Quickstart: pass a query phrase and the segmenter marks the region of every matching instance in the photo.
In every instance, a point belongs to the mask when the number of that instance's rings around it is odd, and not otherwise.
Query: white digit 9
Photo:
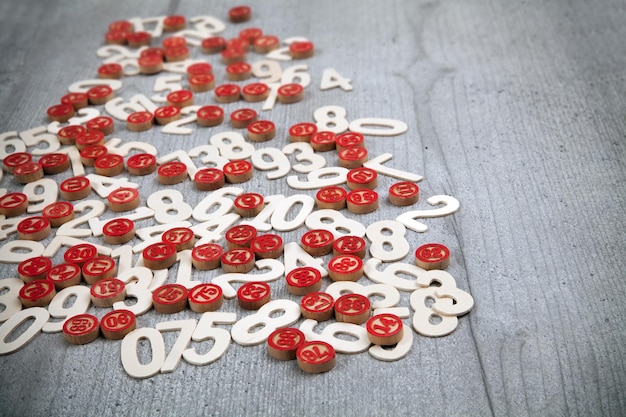
[[[210,144],[218,148],[220,155],[230,160],[241,160],[250,158],[255,151],[255,147],[250,143],[246,142],[243,136],[236,132],[223,132],[212,136],[210,139]]]
[[[63,319],[55,322],[49,321],[43,326],[42,331],[46,333],[55,333],[63,330],[63,325],[67,318],[87,312],[91,302],[91,296],[89,287],[79,285],[75,285],[64,289],[57,293],[51,302],[48,307],[48,311],[52,317]],[[68,304],[73,297],[74,301],[68,306]]]

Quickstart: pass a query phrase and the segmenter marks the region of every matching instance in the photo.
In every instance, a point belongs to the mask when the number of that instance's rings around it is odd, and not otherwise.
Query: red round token
[[[108,30],[111,31],[122,31],[130,33],[134,31],[134,27],[132,23],[128,21],[124,20],[118,20],[120,21],[115,21],[109,24],[108,26]]]
[[[162,41],[162,45],[166,50],[169,48],[175,48],[188,45],[187,44],[187,42],[185,38],[181,36],[174,36],[167,38]]]
[[[75,218],[74,212],[74,208],[72,204],[68,202],[58,201],[48,205],[44,208],[42,212],[42,216],[46,217],[49,221],[52,227],[58,227],[67,222]]]
[[[387,313],[383,313],[374,316],[369,319],[366,324],[366,328],[368,333],[368,338],[372,344],[385,346],[397,344],[403,338],[403,324],[400,318],[396,315]]]
[[[203,53],[208,54],[218,53],[224,50],[226,46],[226,42],[224,38],[220,36],[211,36],[211,37],[203,39],[201,43],[201,49]]]
[[[322,280],[321,274],[317,269],[310,267],[300,267],[292,270],[286,275],[287,290],[294,295],[305,295],[310,293],[319,291],[322,284],[321,278]]]
[[[250,44],[245,39],[237,38],[239,37],[235,38],[234,38],[227,40],[226,45],[226,50],[238,51],[247,52],[249,48]],[[229,62],[225,64],[230,64],[230,62]]]
[[[48,219],[42,216],[32,216],[34,217],[29,217],[22,220],[17,224],[17,231],[19,239],[28,240],[39,241],[49,236],[51,232],[51,225]]]
[[[257,117],[257,113],[254,109],[246,108],[242,108],[244,109],[239,109],[232,112],[230,116],[232,126],[235,128],[247,128],[251,122],[256,121]]]
[[[222,63],[228,65],[234,63],[241,62],[245,62],[246,58],[246,51],[243,49],[229,49],[227,48],[221,52]]]
[[[236,225],[227,230],[225,234],[225,238],[229,249],[242,248],[249,248],[253,239],[257,237],[257,230],[253,226],[247,225]]]
[[[358,189],[373,189],[377,187],[378,183],[377,176],[377,172],[369,168],[363,167],[359,167],[350,170],[347,175],[347,185],[351,190]]]
[[[105,136],[101,131],[92,129],[88,129],[76,138],[75,146],[80,150],[85,148],[91,146],[103,145],[105,141]]]
[[[114,129],[114,121],[111,117],[105,116],[100,116],[93,119],[89,120],[86,124],[87,129],[99,130],[105,135],[112,133]]]
[[[138,132],[149,130],[153,126],[154,120],[154,115],[147,111],[132,112],[127,118],[127,128],[129,131]]]
[[[257,193],[243,193],[236,197],[234,201],[235,211],[238,214],[242,217],[254,217],[262,211],[264,207],[264,199],[262,195]]]
[[[359,146],[364,146],[364,137],[362,134],[355,132],[346,132],[341,134],[336,137],[336,147],[338,151],[348,147]]]
[[[102,231],[105,241],[110,244],[121,244],[126,243],[135,237],[135,226],[133,220],[122,218],[118,219],[113,219],[105,223]]]
[[[255,39],[253,45],[256,52],[260,54],[265,54],[279,47],[280,41],[278,37],[271,35],[264,35]]]
[[[181,111],[179,107],[167,105],[168,106],[163,106],[156,109],[154,113],[155,118],[157,123],[161,125],[165,125],[180,118]]]
[[[252,13],[250,7],[246,6],[237,6],[232,8],[228,10],[228,15],[231,22],[236,23],[248,21],[251,17]]]
[[[195,268],[199,270],[210,270],[215,269],[221,265],[221,257],[223,253],[223,249],[220,245],[212,243],[205,244],[194,247],[191,254],[192,263]]]
[[[185,69],[189,78],[195,75],[213,75],[213,70],[212,65],[207,62],[199,62],[190,65]]]
[[[359,294],[352,293],[350,294],[345,294],[337,299],[334,306],[336,321],[358,324],[364,323],[369,319],[371,312],[371,305],[368,298]]]
[[[149,56],[159,56],[162,60],[164,55],[164,51],[162,48],[156,47],[150,47],[141,51],[140,55],[140,59],[141,58]]]
[[[173,15],[166,17],[163,21],[163,30],[167,32],[174,32],[179,31],[184,29],[186,25],[186,18],[181,15]]]
[[[63,123],[67,122],[70,118],[74,116],[75,112],[74,111],[74,107],[70,104],[57,104],[59,105],[54,105],[48,108],[47,111],[48,120],[51,122],[58,122]]]
[[[185,309],[188,303],[188,292],[187,288],[179,284],[166,284],[154,290],[152,297],[154,309],[163,314],[170,314],[179,312]]]
[[[323,292],[312,292],[303,297],[300,304],[302,316],[308,319],[313,319],[317,321],[323,321],[328,320],[333,316],[334,310],[334,299],[330,294]]]
[[[109,150],[105,146],[101,145],[96,145],[92,146],[88,146],[80,151],[80,155],[81,163],[85,166],[94,166],[96,160],[100,157],[107,154]]]
[[[164,51],[160,50],[162,52],[159,54],[155,53],[153,54],[142,56],[138,59],[138,66],[139,70],[142,74],[149,75],[160,73],[163,69]]]
[[[423,269],[430,270],[437,269],[442,270],[448,267],[450,263],[450,250],[444,245],[436,243],[430,243],[418,247],[415,253],[416,265]]]
[[[369,213],[375,211],[378,207],[378,194],[376,191],[367,189],[357,189],[349,192],[347,196],[347,206],[348,210],[354,213],[361,214]]]
[[[190,91],[194,92],[204,92],[209,91],[215,87],[214,76],[210,74],[200,74],[194,75],[189,78]]]
[[[195,241],[195,235],[193,231],[189,228],[185,227],[177,227],[168,230],[162,234],[162,241],[175,245],[177,251],[187,250],[193,248]]]
[[[306,373],[321,373],[329,371],[335,366],[336,359],[335,351],[331,344],[321,341],[310,341],[302,344],[297,350],[296,355],[299,368]]]
[[[252,270],[255,264],[255,257],[253,252],[248,248],[234,248],[223,253],[221,257],[221,263],[223,271],[229,273],[233,272],[240,273],[246,273]]]
[[[339,165],[345,168],[350,169],[360,167],[367,161],[368,157],[368,152],[364,147],[360,146],[354,146],[341,149],[338,154],[339,160]]]
[[[29,162],[15,167],[13,172],[15,181],[22,184],[25,184],[33,182],[43,178],[44,174],[43,168],[39,162]]]
[[[173,105],[181,108],[193,105],[193,92],[186,90],[177,90],[167,95],[167,101],[169,105]]]
[[[111,211],[118,212],[128,211],[137,208],[140,202],[139,193],[137,189],[126,187],[122,187],[114,190],[107,196],[108,206]]]
[[[109,312],[102,317],[100,324],[100,329],[104,337],[111,340],[119,340],[124,338],[125,336],[136,328],[136,318],[135,314],[128,310],[123,309],[121,310],[115,310]]]
[[[52,267],[48,272],[46,276],[46,279],[54,283],[56,289],[58,290],[80,284],[82,277],[81,269],[78,265],[70,263],[64,263]]]
[[[221,188],[225,183],[225,177],[223,171],[217,168],[205,168],[197,171],[194,177],[194,182],[197,189],[204,191],[212,191]]]
[[[241,91],[244,100],[248,102],[257,102],[264,101],[269,95],[269,87],[264,83],[252,83],[244,86]]]
[[[278,258],[283,252],[283,239],[279,235],[275,234],[263,234],[265,235],[260,235],[253,239],[250,246],[257,258],[265,259],[266,258]]]
[[[112,307],[115,302],[122,301],[126,298],[126,290],[124,282],[116,278],[107,278],[95,282],[91,287],[90,291],[92,303],[98,307]]]
[[[63,172],[70,168],[70,162],[67,154],[63,153],[51,153],[45,155],[40,158],[39,162],[41,165],[45,174],[51,175]]]
[[[158,177],[159,182],[165,185],[170,185],[177,184],[185,180],[188,176],[187,167],[184,163],[177,161],[172,161],[164,164],[159,167],[157,171]]]
[[[234,84],[223,84],[215,87],[215,96],[216,100],[220,103],[228,103],[235,102],[239,100],[241,91],[239,86]]]
[[[311,138],[317,131],[317,127],[314,123],[305,122],[292,125],[289,130],[290,140],[293,142],[310,142]]]
[[[334,281],[357,281],[363,274],[363,262],[357,255],[342,254],[333,257],[329,262],[328,268],[330,278]]]
[[[135,175],[145,175],[149,174],[153,172],[157,169],[156,158],[155,156],[147,153],[139,153],[141,154],[136,154],[128,158],[127,163],[127,169],[130,174]]]
[[[362,259],[366,256],[366,243],[364,239],[357,236],[350,236],[343,236],[334,241],[333,246],[333,252],[334,256],[344,254],[349,255],[353,255],[357,256]]]
[[[73,177],[65,180],[61,183],[59,187],[61,192],[61,197],[65,199],[70,201],[77,200],[84,198],[91,193],[91,185],[89,179],[81,176],[82,177]]]
[[[80,345],[89,343],[95,340],[99,335],[99,323],[97,317],[86,313],[84,314],[80,314],[67,319],[63,325],[63,331],[65,339],[70,343]]]
[[[246,310],[257,310],[270,301],[271,295],[270,286],[264,282],[247,282],[240,287],[237,292],[237,296],[240,307]]]
[[[14,169],[18,166],[32,161],[32,154],[25,152],[18,152],[7,155],[3,160],[3,164],[9,173],[13,173]]]
[[[86,128],[80,125],[69,125],[59,130],[57,136],[62,144],[67,145],[74,145],[77,137],[84,133],[86,130]]]
[[[107,154],[99,157],[94,161],[94,166],[96,174],[109,177],[115,176],[121,173],[124,169],[124,160],[122,156],[117,154]]]
[[[164,56],[167,62],[178,62],[186,60],[190,57],[190,52],[188,46],[176,46],[178,47],[166,48],[164,51]]]
[[[257,142],[264,142],[274,138],[276,134],[276,130],[275,125],[272,121],[266,120],[257,120],[257,121],[250,123],[247,128],[248,138],[250,141]]]
[[[314,43],[307,41],[300,41],[298,42],[294,42],[289,45],[289,51],[293,59],[303,59],[308,58],[314,55]]]
[[[132,48],[138,48],[142,46],[146,46],[150,45],[151,39],[151,35],[147,32],[143,31],[141,32],[137,32],[129,33],[127,37],[128,45]]]
[[[295,103],[301,101],[304,97],[304,87],[297,83],[292,83],[288,84],[285,84],[279,87],[277,91],[277,98],[280,103],[288,104]]]
[[[223,304],[223,291],[218,285],[207,283],[202,283],[192,288],[188,293],[188,301],[191,309],[196,312],[201,313],[218,310]]]
[[[52,261],[47,257],[40,256],[36,257],[33,257],[20,262],[17,269],[20,279],[27,283],[39,279],[46,279],[47,274],[52,267]]]
[[[100,66],[97,71],[99,78],[106,79],[118,79],[122,78],[123,74],[123,69],[121,65],[117,63],[108,63]]]
[[[274,358],[280,360],[292,360],[296,358],[296,351],[305,341],[305,336],[303,332],[296,328],[282,328],[276,330],[270,334],[267,341],[268,345],[268,353]]]
[[[89,284],[94,284],[101,280],[113,277],[117,271],[117,267],[114,259],[108,256],[95,256],[85,262],[82,266],[82,275],[85,281]]]
[[[393,205],[400,206],[408,206],[416,203],[419,199],[419,188],[417,184],[410,182],[399,182],[392,185],[389,189],[389,200]]]
[[[142,253],[144,264],[147,268],[154,270],[166,269],[173,265],[176,261],[177,253],[175,245],[165,242],[158,242],[153,244],[152,244],[145,248]]]
[[[82,266],[84,263],[97,256],[97,250],[95,246],[87,243],[83,243],[74,246],[68,249],[64,254],[64,259],[66,263],[70,263]]]
[[[99,105],[104,104],[108,101],[113,98],[114,94],[112,88],[106,85],[96,86],[91,88],[87,91],[87,95],[89,103],[93,105]]]
[[[43,307],[48,305],[52,300],[56,294],[55,288],[53,282],[43,279],[39,279],[27,283],[20,288],[18,296],[23,306],[27,308],[34,307]]]
[[[322,256],[328,254],[332,249],[334,238],[333,234],[329,231],[324,229],[314,229],[306,232],[301,239],[301,246],[306,252],[313,256]]]
[[[250,64],[243,62],[239,62],[231,64],[226,67],[226,72],[227,78],[231,81],[242,81],[247,79],[252,76],[252,68]]]
[[[336,186],[327,186],[319,190],[316,194],[316,203],[319,209],[329,209],[340,210],[346,207],[346,200],[347,194],[346,190],[340,187]]]
[[[88,98],[87,94],[83,93],[69,93],[61,97],[61,104],[68,104],[73,106],[74,110],[78,110],[82,108],[87,107],[88,103]]]
[[[125,45],[126,44],[128,40],[128,36],[129,32],[117,30],[118,31],[110,31],[105,34],[105,40],[107,44],[121,45]]]
[[[23,214],[27,210],[29,203],[28,198],[25,194],[17,192],[13,192],[15,193],[10,193],[0,196],[0,214],[8,217],[12,217],[17,216]]]
[[[222,108],[218,106],[204,106],[197,110],[196,114],[197,118],[197,123],[202,126],[207,127],[211,127],[216,126],[222,123],[224,118],[224,112]]]
[[[239,32],[239,38],[246,40],[248,43],[252,45],[256,40],[257,39],[263,35],[263,31],[259,28],[253,28],[248,28],[244,29]]]
[[[253,174],[253,168],[251,163],[245,160],[238,160],[236,161],[230,161],[224,165],[223,169],[226,179],[229,183],[241,183],[247,181],[252,178]]]

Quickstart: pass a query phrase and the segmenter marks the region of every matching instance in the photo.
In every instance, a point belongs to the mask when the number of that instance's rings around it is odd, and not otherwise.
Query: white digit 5
[[[136,303],[128,306],[124,301],[120,301],[113,304],[113,310],[124,309],[128,309],[136,315],[141,315],[147,312],[152,306],[152,295],[149,288],[153,275],[151,270],[145,267],[133,267],[118,274],[118,279],[126,284],[126,294],[127,298],[136,298]]]
[[[43,326],[42,331],[46,333],[54,333],[63,331],[63,325],[67,318],[87,312],[91,302],[90,288],[86,286],[76,285],[64,289],[57,293],[51,302],[48,307],[48,311],[53,318],[64,319],[59,321],[49,321]]]
[[[195,220],[201,222],[216,218],[222,216],[231,211],[234,204],[232,199],[225,197],[228,195],[235,197],[243,192],[243,188],[231,187],[223,187],[212,192],[199,203],[196,206],[193,210],[192,215]]]
[[[34,155],[42,155],[56,151],[60,148],[60,143],[57,136],[47,132],[47,126],[40,126],[20,132],[20,136],[26,146],[30,147],[35,146],[42,142],[48,145],[44,148],[40,148],[32,149],[31,152]]]
[[[225,329],[214,327],[215,324],[233,324],[237,319],[236,313],[216,312],[207,312],[202,315],[192,336],[192,340],[196,342],[201,342],[211,338],[214,342],[210,350],[203,354],[199,354],[192,346],[183,352],[183,358],[189,363],[200,366],[209,364],[219,359],[227,350],[231,342],[231,337],[230,332]]]
[[[300,181],[297,175],[287,177],[287,182],[290,187],[295,189],[304,190],[319,189],[328,186],[344,184],[346,181],[348,170],[342,167],[324,167],[311,172],[306,175],[308,181]]]
[[[162,224],[176,222],[186,220],[192,215],[193,209],[188,204],[184,203],[184,199],[182,194],[179,190],[169,189],[161,190],[150,195],[148,198],[146,203],[149,208],[155,210],[155,218],[157,222]],[[176,214],[169,214],[172,212]]]
[[[210,139],[210,144],[218,148],[220,155],[230,160],[238,160],[247,159],[251,157],[255,150],[254,145],[245,141],[244,137],[240,134],[236,132],[223,132],[212,136]]]
[[[82,201],[74,205],[75,212],[84,213],[83,215],[67,222],[61,225],[57,230],[56,235],[78,237],[87,237],[92,236],[92,232],[90,228],[78,228],[77,226],[88,223],[91,218],[96,218],[106,211],[106,205],[101,200],[88,200],[86,201]]]
[[[404,258],[409,253],[410,247],[409,243],[404,237],[406,229],[402,224],[396,221],[388,220],[382,220],[369,225],[366,230],[367,237],[371,242],[369,249],[372,257],[377,258],[385,262],[393,262]],[[382,234],[386,231],[391,234]],[[384,248],[390,248],[388,251]]]
[[[458,200],[452,196],[442,195],[431,196],[427,201],[427,203],[433,206],[443,204],[443,207],[432,210],[417,210],[404,212],[395,219],[410,229],[421,233],[429,229],[425,224],[416,221],[416,219],[423,218],[429,218],[446,216],[455,212],[460,208],[460,204]]]
[[[335,350],[340,353],[359,353],[367,350],[370,345],[368,338],[366,329],[358,325],[350,323],[344,323],[338,322],[327,325],[321,333],[315,333],[313,329],[319,323],[315,320],[307,319],[300,325],[300,329],[305,335],[306,340],[319,340],[331,344]],[[348,335],[353,337],[357,340],[346,340],[338,337],[338,335]]]
[[[183,353],[186,349],[191,339],[197,323],[195,319],[189,319],[185,320],[179,320],[157,323],[156,327],[161,333],[169,331],[180,331],[180,333],[170,352],[165,359],[160,369],[160,373],[166,373],[173,372],[182,358]]]
[[[278,62],[270,60],[262,60],[256,62],[251,65],[253,75],[258,78],[263,80],[264,83],[269,85],[270,84],[279,83],[281,79],[282,75],[282,70],[281,66]]]
[[[260,259],[255,263],[255,267],[260,271],[267,270],[261,274],[227,273],[216,277],[211,280],[211,283],[218,285],[222,288],[224,298],[230,299],[235,297],[237,292],[231,283],[236,282],[242,283],[255,281],[270,282],[279,279],[285,273],[285,268],[282,263],[274,259]]]
[[[309,229],[325,229],[330,231],[333,235],[335,239],[345,236],[350,235],[362,237],[366,234],[366,229],[362,224],[354,220],[346,218],[342,213],[335,210],[328,209],[316,210],[308,216],[305,223]]]
[[[161,334],[157,329],[149,328],[139,328],[126,335],[122,341],[121,346],[121,361],[125,371],[133,378],[148,378],[157,374],[161,369],[162,364],[165,362],[165,346],[163,338]],[[151,360],[147,363],[141,363],[137,351],[138,344],[141,339],[145,339],[149,342],[151,349]]]
[[[314,113],[314,117],[319,131],[330,131],[337,134],[347,131],[349,127],[349,123],[346,118],[347,113],[344,107],[333,105],[329,105],[317,109]]]
[[[267,179],[277,179],[283,177],[289,173],[291,169],[291,165],[288,159],[283,152],[276,148],[263,148],[255,151],[251,156],[251,162],[256,169],[265,171],[274,170],[267,173]]]
[[[322,168],[326,166],[326,159],[322,156],[315,153],[311,145],[305,142],[295,142],[287,145],[283,148],[282,152],[287,155],[291,155],[295,152],[299,152],[295,158],[298,161],[307,161],[309,164],[296,164],[292,166],[293,170],[300,173],[309,173]]]
[[[17,131],[11,131],[0,134],[0,159],[4,159],[8,155],[12,153],[19,152],[23,152],[26,150],[26,146],[23,141],[19,137]]]
[[[174,74],[175,75],[169,75],[156,78],[155,83],[153,89],[154,92],[162,92],[167,91],[171,92],[180,90],[184,87],[178,82],[182,81],[182,76]],[[152,101],[156,102],[163,103],[167,101],[166,97],[156,94],[151,97]]]
[[[48,205],[57,201],[58,190],[58,186],[56,182],[49,178],[43,178],[36,181],[29,183],[24,186],[23,193],[28,196],[29,204],[27,211],[30,213],[40,212]],[[35,192],[41,190],[42,192],[39,193]],[[33,203],[39,203],[37,204],[31,204]]]
[[[232,327],[231,334],[234,341],[239,344],[246,346],[256,345],[265,342],[271,333],[276,329],[286,327],[295,323],[300,317],[300,306],[296,303],[290,300],[273,300],[261,307],[257,313],[248,316],[240,320]],[[280,316],[276,315],[282,313]],[[256,329],[253,333],[251,331]]]
[[[0,323],[5,321],[22,309],[22,305],[20,300],[18,297],[19,291],[24,284],[23,280],[16,278],[6,278],[1,280],[0,281],[0,305],[4,306],[0,313]]]
[[[13,315],[0,326],[0,355],[8,354],[18,350],[32,340],[38,334],[49,318],[49,313],[45,308],[39,307],[34,307],[19,311]],[[7,341],[10,335],[24,323],[31,319],[35,319],[28,323],[28,327],[21,332],[17,337],[10,341]]]

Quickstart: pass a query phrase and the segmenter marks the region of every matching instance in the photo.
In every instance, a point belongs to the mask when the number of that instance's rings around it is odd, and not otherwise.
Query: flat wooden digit
[[[349,127],[349,123],[346,118],[347,113],[344,107],[333,105],[329,105],[317,109],[314,113],[314,117],[319,131],[329,131],[337,134],[345,132]]]
[[[296,303],[290,300],[273,300],[261,307],[257,313],[248,316],[238,321],[231,329],[231,334],[234,341],[239,344],[245,346],[257,345],[265,342],[272,332],[278,328],[286,327],[295,323],[300,317],[300,306]]]
[[[443,204],[443,207],[431,210],[417,210],[405,212],[398,216],[396,220],[403,224],[408,228],[417,232],[422,233],[428,230],[428,226],[416,220],[422,218],[429,218],[446,216],[454,213],[459,210],[460,204],[458,200],[452,196],[442,195],[431,196],[427,201],[427,203],[434,206]]]
[[[71,286],[59,291],[48,306],[48,311],[50,314],[51,318],[63,319],[59,321],[49,321],[43,326],[41,330],[46,333],[57,333],[63,331],[63,325],[68,318],[80,314],[86,313],[91,303],[90,291],[88,287],[79,285]]]
[[[155,220],[159,223],[163,224],[168,223],[177,222],[189,219],[192,216],[193,210],[188,204],[184,203],[184,197],[180,191],[173,189],[165,189],[154,193],[149,196],[146,203],[148,207],[155,211]]]
[[[268,171],[267,176],[268,179],[276,179],[281,178],[288,174],[291,169],[291,165],[288,159],[283,152],[276,148],[263,148],[255,151],[251,156],[251,161],[255,168],[259,170]]]
[[[411,292],[420,287],[417,282],[418,277],[427,272],[413,264],[395,262],[390,264],[383,270],[379,272],[378,268],[382,263],[381,259],[371,258],[366,263],[364,267],[364,273],[369,279],[377,283],[390,285],[401,291],[407,291]],[[408,275],[415,279],[409,279],[402,277]]]
[[[335,69],[331,68],[326,68],[323,72],[321,81],[319,89],[323,91],[339,87],[345,91],[352,91],[353,87],[351,84],[351,80],[340,75]]]
[[[404,258],[410,252],[410,245],[404,236],[406,232],[406,228],[400,222],[389,220],[382,220],[369,225],[366,230],[367,237],[372,242],[369,248],[371,256],[379,259],[385,262],[390,262],[397,261]],[[390,233],[384,234],[385,230]]]
[[[186,320],[177,320],[157,323],[156,328],[160,333],[171,331],[180,331],[179,335],[170,352],[166,357],[161,366],[160,373],[169,373],[175,370],[183,356],[183,352],[185,351],[191,340],[197,324],[196,319],[188,319]]]
[[[323,209],[312,212],[306,219],[306,226],[310,229],[326,229],[333,233],[334,238],[338,239],[344,236],[349,236],[349,235],[361,237],[365,236],[366,232],[366,228],[360,223],[354,220],[346,218],[342,213],[331,209]]]
[[[0,355],[12,353],[18,350],[27,344],[37,335],[48,320],[50,315],[46,309],[41,307],[34,307],[22,310],[13,315],[0,326]],[[18,336],[12,340],[7,341],[10,335],[24,323],[31,320],[27,328]]]
[[[288,231],[296,229],[302,225],[314,208],[315,200],[310,196],[303,194],[297,194],[288,197],[281,202],[272,215],[271,222],[273,229],[280,231]],[[301,205],[300,210],[296,216],[291,220],[287,221],[287,214],[297,205]]]
[[[347,293],[353,293],[362,295],[367,297],[378,296],[383,298],[372,302],[372,309],[395,307],[400,301],[400,295],[397,289],[389,285],[383,284],[376,284],[366,286],[356,282],[346,281],[338,281],[329,285],[325,291],[335,299]]]
[[[393,158],[392,154],[388,153],[384,153],[371,159],[363,163],[364,167],[372,169],[380,174],[388,176],[402,180],[410,182],[417,182],[422,181],[423,177],[419,175],[389,167],[382,165]]]
[[[143,267],[133,267],[122,272],[118,275],[118,279],[126,284],[126,294],[127,298],[131,297],[136,298],[136,303],[128,306],[125,301],[120,301],[113,304],[113,310],[126,309],[138,316],[147,312],[152,306],[152,295],[149,288],[154,275],[150,269]]]
[[[231,283],[238,282],[238,283],[257,282],[269,282],[277,280],[284,275],[285,269],[282,263],[274,259],[260,259],[256,261],[255,266],[259,271],[268,270],[260,274],[232,273],[223,274],[212,279],[210,283],[217,285],[222,289],[224,298],[231,299],[237,295],[237,292]]]
[[[4,306],[0,313],[0,323],[5,321],[15,314],[22,310],[22,304],[18,297],[19,291],[25,283],[20,278],[6,278],[1,280],[0,281],[0,305]]]
[[[144,378],[148,378],[159,373],[165,360],[165,344],[162,335],[157,329],[147,328],[139,328],[126,335],[122,341],[121,346],[121,359],[124,369],[131,377],[140,379]],[[137,348],[140,340],[147,340],[151,348],[151,360],[147,363],[143,363],[138,356]]]
[[[30,213],[40,212],[48,205],[57,201],[58,190],[58,186],[57,182],[49,178],[42,178],[42,179],[29,183],[24,186],[23,193],[28,197],[29,203],[27,210]]]
[[[192,336],[193,342],[201,342],[210,339],[214,341],[213,346],[206,352],[200,355],[193,346],[187,349],[183,352],[183,358],[188,362],[194,365],[200,366],[207,365],[219,359],[227,350],[231,342],[231,333],[227,330],[213,326],[216,324],[231,324],[236,322],[238,316],[234,313],[218,312],[206,312],[201,317]]]
[[[287,177],[287,182],[290,187],[295,189],[304,190],[319,189],[324,187],[340,185],[346,182],[348,169],[341,167],[324,167],[308,173],[306,181],[301,181],[297,175]]]
[[[312,319],[308,319],[303,321],[299,328],[305,335],[307,340],[320,340],[330,344],[337,352],[350,354],[363,352],[370,347],[366,329],[358,325],[349,323],[340,323],[338,322],[327,325],[321,333],[315,333],[314,328],[318,325],[318,321]],[[338,335],[349,335],[357,340],[348,340],[338,337]]]
[[[298,161],[304,161],[309,162],[306,164],[296,164],[292,166],[293,170],[300,173],[309,173],[320,169],[326,167],[326,160],[323,156],[316,154],[310,144],[305,142],[295,142],[287,145],[283,148],[282,152],[287,155],[291,155],[295,152],[297,152],[295,159]]]

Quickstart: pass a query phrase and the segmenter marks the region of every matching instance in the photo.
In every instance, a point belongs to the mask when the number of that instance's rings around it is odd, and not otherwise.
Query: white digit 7
[[[180,333],[170,352],[165,359],[160,369],[161,373],[166,373],[173,372],[178,365],[183,355],[183,353],[191,340],[193,334],[197,323],[195,319],[188,319],[186,320],[178,320],[158,323],[155,328],[162,333],[164,332],[180,330]]]

